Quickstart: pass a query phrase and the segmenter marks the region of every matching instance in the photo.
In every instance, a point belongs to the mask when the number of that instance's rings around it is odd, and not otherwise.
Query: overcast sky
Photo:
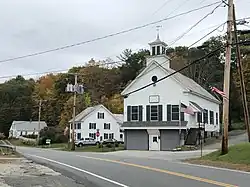
[[[164,18],[217,1],[218,0],[0,0],[0,61],[6,59],[19,56],[42,51],[103,36]],[[92,58],[99,60],[105,60],[107,57],[117,61],[116,56],[122,53],[124,49],[128,48],[136,51],[141,48],[148,48],[148,42],[153,41],[156,36],[156,24],[143,29],[97,41],[92,43],[42,55],[8,62],[0,63],[0,77],[10,75],[42,72],[54,70],[66,69],[76,65],[82,65]],[[203,10],[170,20],[161,23],[160,36],[168,45],[172,41],[205,15],[210,12],[216,5]],[[220,7],[215,12],[196,27],[188,34],[174,45],[189,45],[201,37],[214,28],[213,26],[217,25],[226,21],[227,13],[227,7]],[[250,4],[250,0],[235,0],[238,18],[246,17],[250,16],[249,10]],[[223,34],[226,30],[226,26],[223,32],[215,32],[214,35]]]

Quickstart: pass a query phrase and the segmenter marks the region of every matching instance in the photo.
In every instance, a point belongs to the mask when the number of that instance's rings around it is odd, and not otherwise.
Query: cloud
[[[46,50],[99,37],[137,26],[167,17],[170,12],[174,10],[172,15],[211,3],[207,1],[200,5],[201,0],[195,0],[189,1],[181,6],[178,10],[174,11],[181,4],[182,0],[169,1],[163,8],[156,12],[166,1],[162,0],[153,1],[151,0],[107,0],[103,1],[97,0],[86,1],[82,0],[42,0],[38,1],[30,0],[1,0],[0,13],[1,20],[0,29],[1,32],[0,39],[1,46],[0,51],[0,60],[6,59]],[[149,27],[128,33],[76,47],[42,55],[4,63],[0,64],[0,76],[12,74],[19,74],[35,72],[41,72],[53,69],[62,69],[69,68],[77,64],[87,62],[90,58],[103,59],[110,57],[114,59],[126,48],[133,49],[148,48],[147,43],[155,39],[156,31],[155,26],[149,26]],[[162,27],[161,32],[161,38],[168,43],[176,38],[208,12],[212,10],[212,6],[201,11],[161,23]],[[200,37],[204,35],[207,31],[198,32],[207,27],[225,22],[227,7],[219,9],[192,31],[198,34],[188,35],[178,42],[179,45],[189,45]],[[236,5],[239,13],[239,17],[247,16],[248,11],[243,0]]]

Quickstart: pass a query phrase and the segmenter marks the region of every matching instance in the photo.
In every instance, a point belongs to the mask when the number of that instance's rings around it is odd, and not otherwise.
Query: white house
[[[47,125],[45,121],[40,121],[40,128],[39,126],[39,122],[37,121],[13,121],[13,122],[9,131],[9,137],[19,138],[20,136],[27,135],[32,135],[30,134],[38,135],[39,131],[45,127],[47,127]]]
[[[87,108],[76,116],[75,121],[75,139],[78,140],[82,138],[92,137],[93,138],[99,141],[101,141],[109,139],[115,139],[121,141],[123,141],[123,133],[120,129],[121,125],[123,122],[123,115],[121,114],[114,114],[109,111],[105,106],[101,105],[97,105],[97,106]],[[72,119],[68,122],[70,122],[70,134],[72,134]],[[99,137],[96,136],[97,132],[99,132]]]
[[[124,122],[122,126],[124,130],[124,140],[126,149],[151,150],[168,150],[184,144],[195,144],[197,140],[199,130],[199,126],[204,127],[206,137],[220,131],[219,118],[219,106],[220,102],[212,95],[191,79],[177,72],[167,78],[163,78],[175,72],[170,66],[170,59],[165,53],[167,45],[159,39],[158,35],[154,42],[150,43],[150,55],[146,59],[146,68],[123,90],[122,94],[124,97]],[[135,92],[134,91],[151,83],[151,85]]]

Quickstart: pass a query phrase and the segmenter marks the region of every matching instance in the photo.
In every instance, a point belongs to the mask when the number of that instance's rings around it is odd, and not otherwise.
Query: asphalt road
[[[97,153],[69,152],[59,151],[46,149],[26,148],[22,147],[17,149],[28,158],[32,159],[37,162],[44,164],[61,173],[73,179],[87,187],[115,187],[119,186],[124,187],[180,187],[184,186],[187,187],[214,187],[218,186],[229,187],[234,186],[249,187],[250,173],[240,172],[213,168],[203,167],[173,161],[147,158],[129,157],[121,154],[117,155]],[[142,150],[141,154],[144,154]]]

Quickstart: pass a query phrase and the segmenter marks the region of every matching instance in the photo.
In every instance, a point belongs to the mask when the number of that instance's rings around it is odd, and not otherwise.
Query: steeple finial
[[[157,40],[161,40],[159,38],[159,32],[161,31],[159,31],[162,26],[158,25],[157,27],[156,25],[157,35]]]

